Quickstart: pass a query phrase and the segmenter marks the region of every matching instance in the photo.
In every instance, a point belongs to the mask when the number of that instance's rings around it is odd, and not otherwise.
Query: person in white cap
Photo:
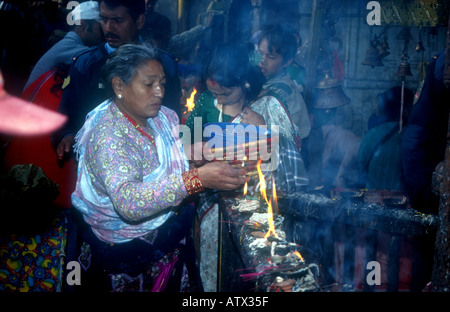
[[[86,51],[91,47],[100,44],[105,40],[101,26],[99,22],[99,6],[97,1],[87,1],[79,4],[69,13],[68,21],[73,22],[73,29],[67,33],[65,37],[58,42],[45,53],[39,60],[34,67],[25,85],[24,91],[34,82],[45,73],[62,65],[70,65],[77,56]]]

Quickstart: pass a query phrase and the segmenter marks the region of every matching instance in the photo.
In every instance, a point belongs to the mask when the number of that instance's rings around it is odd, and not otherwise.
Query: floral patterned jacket
[[[142,134],[127,120],[114,103],[106,101],[93,112],[78,135],[76,149],[79,155],[79,164],[77,184],[72,199],[74,206],[82,212],[86,221],[101,240],[113,243],[127,242],[134,238],[143,237],[156,229],[168,219],[173,212],[169,209],[176,206],[188,195],[181,174],[189,169],[180,141],[176,133],[178,118],[173,111],[163,106],[157,117],[148,120],[150,133],[154,136],[155,144]]]

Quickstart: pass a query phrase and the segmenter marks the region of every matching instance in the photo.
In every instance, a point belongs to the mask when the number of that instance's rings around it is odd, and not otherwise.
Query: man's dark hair
[[[104,3],[110,8],[116,8],[120,6],[124,6],[128,9],[130,14],[135,21],[137,19],[139,15],[144,14],[145,14],[145,0],[100,0],[99,3]]]
[[[283,57],[283,63],[295,57],[297,50],[297,41],[294,33],[290,27],[283,25],[267,25],[262,28],[259,36],[259,40],[258,44],[260,44],[263,39],[267,39],[269,52],[275,52]]]

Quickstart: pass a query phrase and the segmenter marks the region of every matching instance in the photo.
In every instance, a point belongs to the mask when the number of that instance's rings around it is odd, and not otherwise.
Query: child
[[[259,33],[257,42],[258,50],[262,58],[259,64],[262,73],[267,80],[263,87],[263,95],[271,95],[275,97],[282,103],[289,114],[293,123],[299,130],[299,139],[305,139],[309,134],[311,126],[306,105],[301,94],[303,88],[295,82],[288,73],[287,69],[292,62],[296,54],[297,48],[297,42],[293,32],[286,29],[279,25],[268,26]]]

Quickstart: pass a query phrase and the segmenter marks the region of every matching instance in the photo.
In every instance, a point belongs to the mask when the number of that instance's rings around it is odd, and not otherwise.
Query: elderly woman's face
[[[160,109],[165,90],[166,79],[163,68],[160,62],[155,60],[150,60],[138,68],[135,76],[129,85],[122,85],[119,89],[115,88],[116,94],[121,94],[122,98],[116,101],[116,105],[124,112],[136,122],[141,125],[146,125],[146,120],[157,116]]]

